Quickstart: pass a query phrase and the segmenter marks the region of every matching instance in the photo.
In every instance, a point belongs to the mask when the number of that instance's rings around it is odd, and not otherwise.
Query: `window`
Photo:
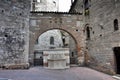
[[[38,0],[33,0],[33,2],[36,2]]]
[[[74,53],[73,51],[71,56],[74,57]]]
[[[38,44],[38,38],[35,43],[36,44]]]
[[[54,45],[54,37],[50,37],[50,45]]]
[[[89,7],[89,2],[90,1],[86,0],[84,2],[85,9],[88,9]]]
[[[53,2],[56,7],[56,2],[54,0]]]
[[[89,15],[89,1],[88,0],[84,0],[84,4],[85,14],[86,16]]]
[[[63,44],[64,46],[65,44],[65,38],[64,34],[62,38]]]
[[[118,20],[116,18],[114,21],[114,31],[117,31],[119,29],[118,24]]]
[[[86,31],[87,38],[89,41],[90,37],[90,28],[88,27],[87,26]]]

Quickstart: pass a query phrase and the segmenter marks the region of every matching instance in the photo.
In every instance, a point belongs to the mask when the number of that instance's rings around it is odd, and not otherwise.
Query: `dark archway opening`
[[[113,51],[114,51],[115,58],[116,64],[116,73],[119,74],[120,74],[120,47],[114,47]]]

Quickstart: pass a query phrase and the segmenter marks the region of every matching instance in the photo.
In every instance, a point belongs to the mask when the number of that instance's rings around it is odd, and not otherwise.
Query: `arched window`
[[[86,33],[87,39],[90,39],[90,28],[88,26],[86,29]]]
[[[36,44],[38,44],[38,38],[35,43]]]
[[[115,31],[119,29],[118,24],[118,20],[116,18],[114,21],[114,31]]]
[[[84,0],[84,6],[85,12],[85,16],[89,15],[89,0]]]
[[[89,7],[89,1],[88,0],[84,0],[84,5],[85,9],[88,9]]]
[[[54,0],[53,2],[54,6],[56,6],[56,2]]]
[[[50,45],[54,45],[54,37],[52,37],[54,36],[50,37]]]

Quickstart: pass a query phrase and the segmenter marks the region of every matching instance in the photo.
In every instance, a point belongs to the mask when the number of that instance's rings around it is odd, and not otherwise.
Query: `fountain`
[[[67,49],[54,49],[48,50],[43,52],[44,56],[43,55],[44,65],[45,68],[54,69],[64,69],[69,68],[69,62],[70,64],[69,57],[69,49],[65,48]]]

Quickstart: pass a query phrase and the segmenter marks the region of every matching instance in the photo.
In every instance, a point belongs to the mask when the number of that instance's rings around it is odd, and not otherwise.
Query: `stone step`
[[[74,64],[70,64],[70,67],[78,67],[78,65]]]
[[[112,77],[118,80],[120,80],[120,75],[115,75],[113,76]]]

